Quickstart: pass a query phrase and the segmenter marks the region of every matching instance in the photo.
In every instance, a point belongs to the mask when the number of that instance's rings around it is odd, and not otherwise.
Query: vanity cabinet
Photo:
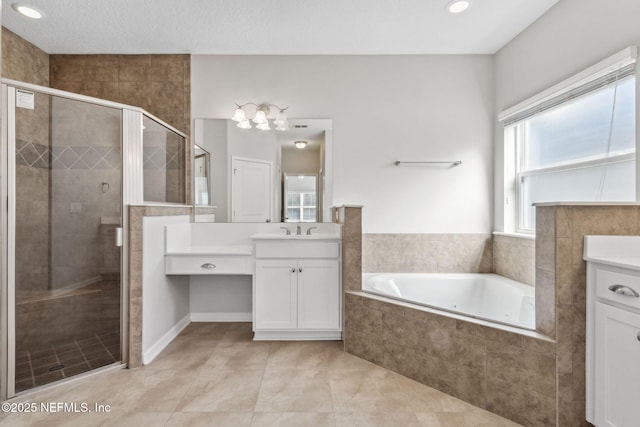
[[[586,348],[586,382],[587,420],[599,427],[628,427],[637,426],[640,419],[640,339],[640,238],[630,238],[607,236],[588,236],[585,240],[585,259],[587,263],[587,325]]]
[[[596,323],[595,340],[595,403],[596,415],[595,422],[597,426],[617,427],[636,426],[640,419],[640,405],[638,399],[640,395],[640,342],[640,315],[599,302],[596,305],[595,319]]]
[[[254,290],[254,340],[283,339],[281,340],[341,340],[341,300],[339,242],[301,241],[273,242],[259,240],[256,244],[256,264]]]

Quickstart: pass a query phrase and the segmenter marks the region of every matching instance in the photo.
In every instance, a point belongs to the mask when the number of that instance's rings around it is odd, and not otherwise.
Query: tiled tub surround
[[[533,332],[518,331],[514,328],[499,329],[483,324],[465,320],[461,317],[443,315],[434,310],[428,310],[359,292],[350,292],[345,295],[345,347],[346,351],[466,401],[528,426],[553,426],[556,418],[556,370],[555,343]]]
[[[490,234],[362,234],[362,272],[390,272],[409,273],[413,272],[430,273],[487,273],[492,272],[492,239]]]
[[[535,285],[535,236],[531,236],[517,237],[517,236],[494,233],[493,238],[493,273],[533,286]]]

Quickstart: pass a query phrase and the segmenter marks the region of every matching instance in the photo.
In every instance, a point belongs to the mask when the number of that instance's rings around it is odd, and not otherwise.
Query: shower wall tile
[[[39,292],[48,289],[50,260],[49,249],[49,189],[50,181],[48,172],[49,160],[49,112],[48,97],[36,93],[35,102],[36,110],[16,109],[16,125],[18,132],[16,144],[16,276],[17,293]],[[2,27],[2,77],[49,87],[49,55],[40,49],[9,30]],[[26,317],[25,311],[21,310],[24,316],[17,323],[24,325]]]
[[[493,272],[498,274],[529,285],[534,286],[535,282],[535,239],[501,235],[493,235]]]
[[[150,64],[150,59],[151,55],[118,55],[118,80],[125,82],[130,81],[139,82],[143,82],[148,80]],[[93,61],[95,61],[94,57]]]
[[[190,55],[175,54],[173,55],[51,55],[50,79],[52,87],[122,103],[142,108],[186,134],[190,135],[191,126],[190,99]],[[166,189],[173,194],[180,194],[186,191],[186,200],[190,200],[191,165],[187,161],[186,186],[182,175],[180,181],[172,180],[175,188]],[[187,144],[186,158],[190,158],[190,144]]]
[[[2,77],[19,81],[45,86],[49,86],[49,55],[41,49],[22,38],[4,27],[2,27]]]
[[[186,134],[190,134],[190,55],[55,55],[50,55],[51,67],[50,81],[52,87],[68,90],[83,94],[141,107],[177,128]],[[181,119],[178,123],[175,118]]]
[[[363,234],[362,238],[363,264],[363,272],[423,272],[427,273],[444,272],[491,272],[493,268],[492,240],[491,235],[485,234]]]

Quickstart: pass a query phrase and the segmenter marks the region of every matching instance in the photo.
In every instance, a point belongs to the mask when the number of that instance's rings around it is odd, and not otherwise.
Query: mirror
[[[332,119],[295,119],[289,118],[289,131],[275,131],[272,124],[272,130],[240,129],[234,121],[226,119],[194,119],[194,196],[196,205],[215,207],[214,222],[331,222],[330,208],[332,201]]]
[[[194,171],[194,205],[209,205],[210,183],[209,179],[210,175],[209,173],[210,163],[210,153],[194,143],[194,161],[193,165]]]
[[[317,222],[318,214],[317,179],[317,175],[309,175],[284,173],[284,222]]]

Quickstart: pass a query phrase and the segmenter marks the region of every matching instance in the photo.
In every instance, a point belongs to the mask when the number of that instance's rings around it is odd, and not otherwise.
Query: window
[[[537,103],[505,120],[505,162],[513,162],[512,166],[506,164],[507,182],[511,179],[511,184],[515,224],[515,232],[531,232],[535,231],[535,212],[534,203],[555,202],[635,201],[635,154],[636,148],[635,125],[635,105],[636,81],[633,73],[635,63],[619,67],[558,95],[545,98],[545,102]]]
[[[317,176],[313,175],[293,175],[285,174],[285,207],[286,211],[285,222],[316,222],[317,218]]]

